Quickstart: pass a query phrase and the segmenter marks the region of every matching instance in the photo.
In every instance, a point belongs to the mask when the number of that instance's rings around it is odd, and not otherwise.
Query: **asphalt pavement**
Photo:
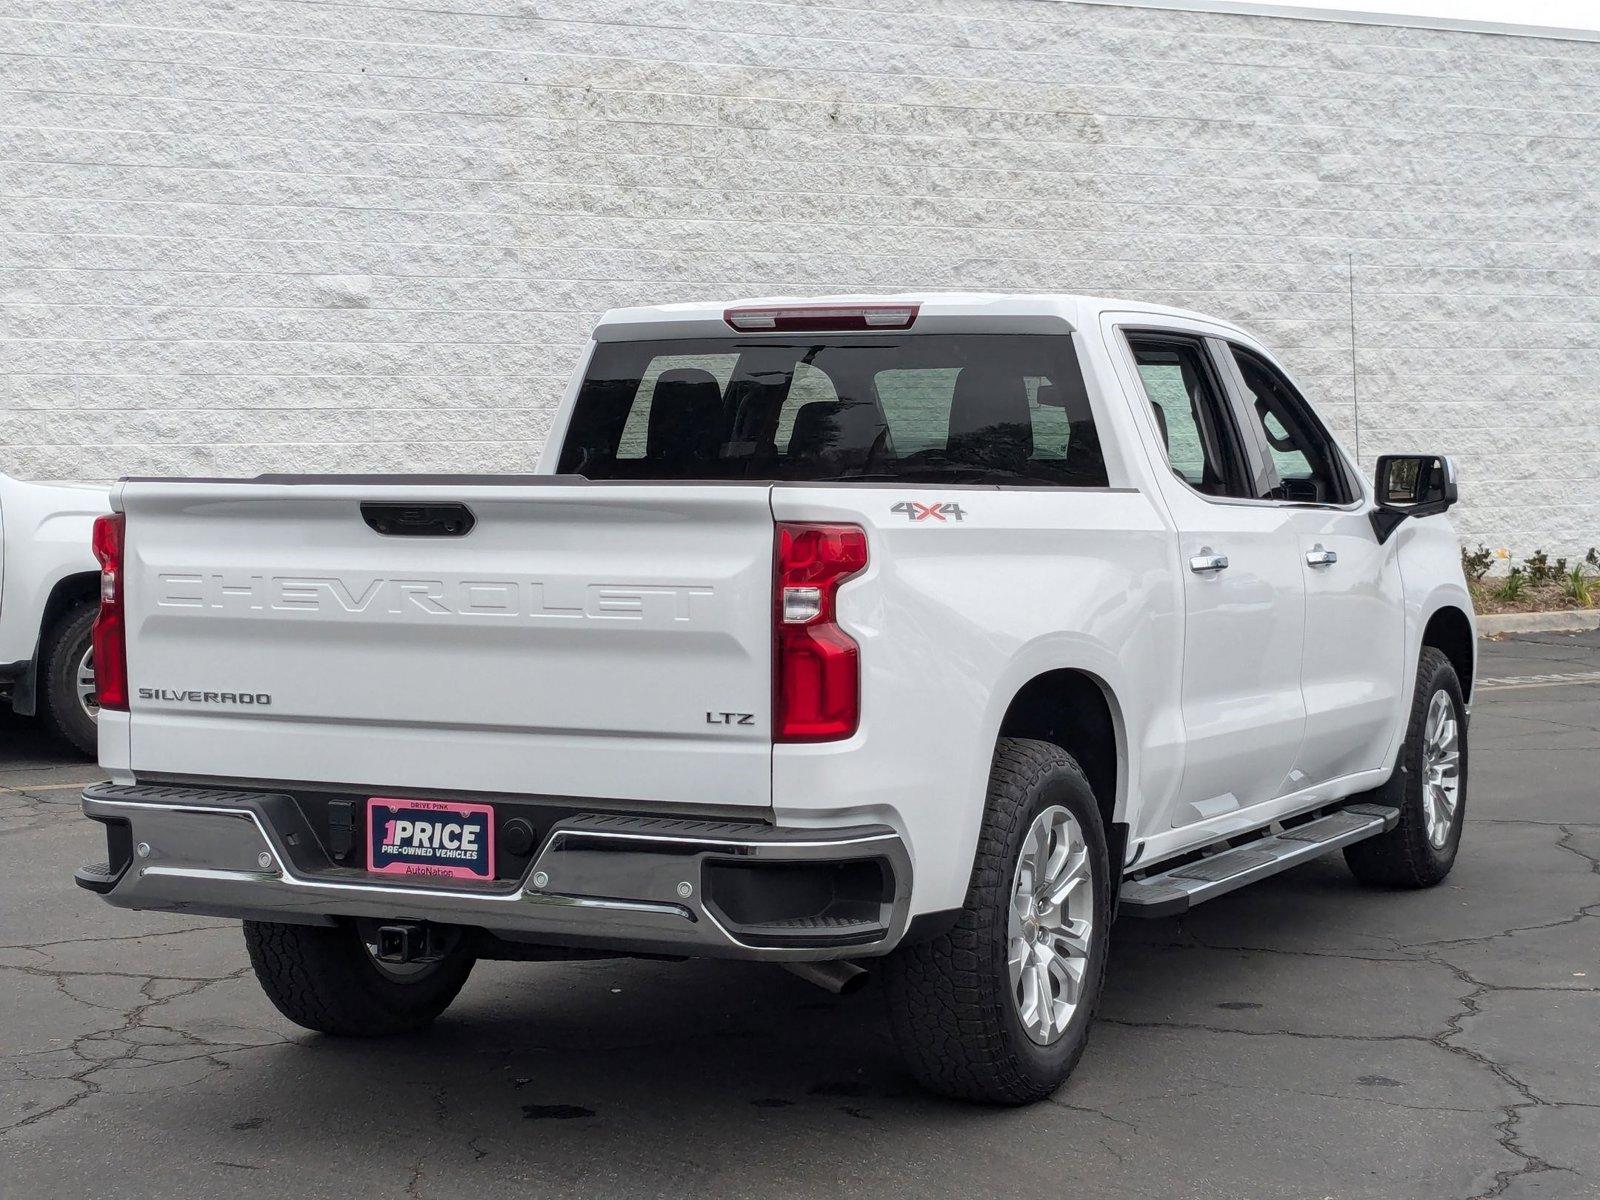
[[[1077,1074],[1051,1103],[1000,1112],[945,1102],[917,1092],[895,1060],[875,987],[837,999],[773,967],[612,960],[556,965],[484,963],[432,1032],[402,1041],[348,1042],[313,1036],[282,1020],[254,984],[236,922],[114,910],[71,884],[72,869],[104,854],[99,829],[79,815],[76,789],[97,770],[46,743],[29,722],[0,721],[0,1195],[18,1200],[51,1197],[794,1197],[1378,1198],[1600,1197],[1600,633],[1527,635],[1484,644],[1472,733],[1468,827],[1456,871],[1439,889],[1408,893],[1362,888],[1334,856],[1200,907],[1182,920],[1120,922],[1100,1018]]]

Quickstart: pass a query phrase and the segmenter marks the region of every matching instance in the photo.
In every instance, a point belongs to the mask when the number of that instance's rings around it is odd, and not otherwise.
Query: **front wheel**
[[[1392,831],[1348,846],[1343,853],[1353,874],[1366,884],[1417,889],[1442,882],[1453,867],[1462,835],[1467,789],[1467,717],[1459,679],[1449,659],[1434,647],[1425,647],[1420,655],[1416,686],[1406,734],[1395,770],[1389,782],[1362,798],[1400,809],[1400,819]]]
[[[463,986],[476,960],[464,935],[458,934],[436,961],[392,965],[377,959],[375,926],[370,922],[344,923],[331,927],[244,921],[244,936],[252,967],[267,996],[285,1017],[306,1029],[337,1036],[383,1036],[415,1031],[432,1022],[449,1006]]]
[[[964,907],[950,933],[895,951],[884,964],[885,991],[896,1041],[914,1076],[930,1090],[956,1098],[995,1104],[1024,1104],[1048,1097],[1064,1082],[1083,1053],[1104,977],[1111,920],[1111,883],[1105,836],[1097,802],[1077,762],[1061,748],[1042,741],[1002,738],[996,750],[974,868]]]

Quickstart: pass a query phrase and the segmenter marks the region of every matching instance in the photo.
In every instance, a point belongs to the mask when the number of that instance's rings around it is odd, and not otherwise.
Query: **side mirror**
[[[1380,544],[1385,542],[1405,517],[1422,517],[1445,512],[1458,501],[1458,487],[1453,463],[1446,455],[1385,455],[1378,459],[1375,472],[1376,509],[1369,515]]]

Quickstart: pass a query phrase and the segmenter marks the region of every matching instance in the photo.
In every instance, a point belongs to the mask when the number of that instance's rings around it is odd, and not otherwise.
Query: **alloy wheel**
[[[1422,787],[1425,827],[1430,843],[1437,849],[1444,847],[1450,836],[1460,797],[1460,744],[1459,727],[1452,698],[1445,690],[1439,690],[1431,698],[1424,726]]]
[[[77,665],[74,678],[76,696],[81,707],[91,721],[96,721],[99,713],[99,706],[96,687],[92,645],[83,654]]]
[[[1031,823],[1015,868],[1008,919],[1008,962],[1013,1002],[1026,1033],[1036,1044],[1049,1045],[1062,1037],[1083,996],[1094,924],[1095,900],[1090,852],[1080,822],[1065,807],[1049,806]]]

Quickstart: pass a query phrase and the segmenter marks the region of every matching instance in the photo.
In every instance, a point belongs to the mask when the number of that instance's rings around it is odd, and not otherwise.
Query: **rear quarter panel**
[[[833,744],[775,746],[773,766],[774,815],[784,824],[825,824],[847,816],[893,824],[906,834],[915,861],[913,912],[959,908],[969,882],[995,740],[1012,699],[1027,681],[1047,671],[1073,667],[1096,677],[1111,695],[1121,743],[1118,812],[1131,795],[1163,795],[1175,785],[1181,767],[1177,710],[1181,625],[1169,530],[1148,497],[1132,490],[893,487],[777,487],[772,495],[775,519],[863,523],[870,542],[870,567],[839,590],[839,620],[862,647],[862,722],[854,738]],[[963,520],[913,520],[892,508],[902,501],[960,503]]]

